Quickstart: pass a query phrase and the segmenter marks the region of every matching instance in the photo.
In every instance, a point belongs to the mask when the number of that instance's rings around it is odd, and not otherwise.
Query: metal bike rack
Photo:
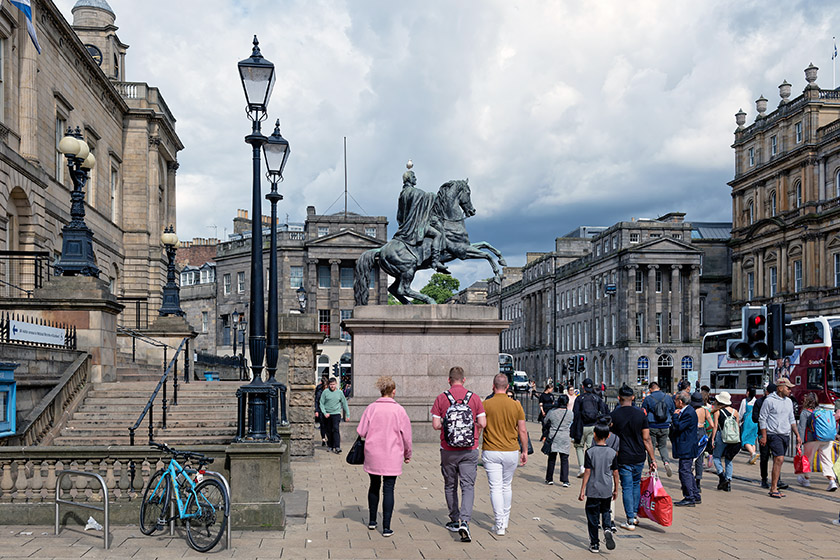
[[[104,512],[104,530],[103,534],[104,542],[104,548],[109,550],[109,506],[108,491],[104,479],[98,474],[88,472],[73,470],[65,470],[57,472],[57,477],[55,497],[55,535],[59,535],[59,525],[60,517],[59,510],[60,504],[71,505]],[[103,493],[104,506],[98,506],[66,500],[60,498],[61,484],[64,476],[74,475],[87,477],[96,479],[98,481]]]
[[[225,489],[227,496],[227,506],[224,515],[226,519],[225,544],[224,550],[230,549],[231,545],[230,501],[230,487],[226,478],[220,473],[215,471],[205,470],[205,476],[213,476],[221,481]],[[170,536],[174,536],[175,532],[175,523],[176,519],[175,510],[175,501],[174,492],[170,499]]]

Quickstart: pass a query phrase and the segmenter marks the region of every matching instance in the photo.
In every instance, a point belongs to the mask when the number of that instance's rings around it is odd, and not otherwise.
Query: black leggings
[[[383,500],[383,530],[389,530],[394,506],[394,490],[397,476],[384,476],[369,474],[370,480],[370,485],[368,495],[368,501],[370,513],[370,524],[375,525],[376,521],[379,499],[380,488],[382,487],[382,480],[384,477]]]

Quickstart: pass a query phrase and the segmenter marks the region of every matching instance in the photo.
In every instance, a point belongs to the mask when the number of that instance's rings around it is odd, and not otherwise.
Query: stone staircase
[[[157,395],[154,412],[155,440],[177,446],[230,443],[235,436],[237,404],[235,393],[242,382],[206,381],[193,381],[189,384],[179,383],[177,406],[169,406],[167,413],[167,429],[162,429],[162,391]],[[93,384],[84,400],[64,425],[53,441],[53,445],[70,446],[93,445],[129,445],[129,429],[139,417],[159,379],[159,372],[155,380],[145,381],[123,381]],[[148,441],[148,417],[143,420],[135,435],[135,445],[146,445]],[[172,385],[170,379],[167,398],[172,401]]]
[[[132,362],[132,355],[118,350],[116,372],[118,381],[154,381],[156,384],[163,372],[163,363],[157,364],[147,364],[140,362]],[[179,363],[179,374],[183,377],[182,363]]]

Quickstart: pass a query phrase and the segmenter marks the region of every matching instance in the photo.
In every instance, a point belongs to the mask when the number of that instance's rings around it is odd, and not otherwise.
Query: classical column
[[[638,294],[635,289],[635,282],[638,269],[638,265],[635,264],[626,266],[627,280],[625,284],[626,288],[627,311],[626,328],[626,337],[628,341],[635,341],[635,332],[636,316],[639,307],[638,302]]]
[[[648,276],[646,289],[647,307],[647,336],[645,337],[648,343],[656,343],[656,312],[657,308],[656,283],[656,272],[659,268],[658,265],[648,265]]]
[[[833,286],[829,275],[830,263],[826,249],[827,234],[821,232],[818,236],[818,260],[819,272],[817,284],[817,288],[828,288]]]
[[[330,320],[330,338],[338,340],[340,337],[340,315],[339,310],[340,272],[341,259],[329,259],[330,269],[330,283],[329,298]]]
[[[679,289],[680,283],[681,265],[671,265],[671,278],[670,282],[671,294],[670,314],[671,316],[671,335],[670,342],[681,342],[680,323],[680,317],[682,310],[682,295]]]
[[[700,335],[699,309],[700,301],[700,276],[699,265],[692,265],[690,271],[689,279],[690,289],[689,298],[690,296],[690,341],[700,341]]]
[[[317,323],[318,309],[318,284],[317,273],[318,259],[307,259],[307,276],[306,280],[307,298],[307,313],[313,313],[316,317],[316,326],[320,327]]]
[[[38,54],[31,40],[24,36],[18,44],[22,49],[20,65],[20,94],[19,98],[20,150],[22,156],[29,160],[38,160],[38,129],[37,76],[38,72],[37,63]],[[58,165],[64,165],[63,161]],[[8,123],[12,119],[7,119]],[[65,176],[67,171],[65,167]]]

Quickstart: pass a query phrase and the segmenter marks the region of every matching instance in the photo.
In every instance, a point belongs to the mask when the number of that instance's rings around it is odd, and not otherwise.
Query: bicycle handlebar
[[[181,457],[185,459],[196,459],[201,464],[210,464],[214,462],[214,458],[205,456],[207,455],[199,453],[187,451],[177,451],[164,443],[151,442],[151,446],[159,449],[175,456],[176,457]]]

